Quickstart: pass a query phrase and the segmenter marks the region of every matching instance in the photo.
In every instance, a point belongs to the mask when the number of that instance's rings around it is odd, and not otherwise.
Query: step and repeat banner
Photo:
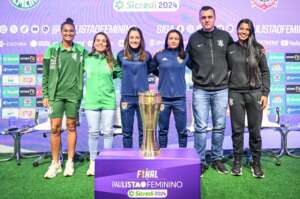
[[[116,53],[123,48],[123,43],[128,29],[132,26],[139,26],[143,31],[146,42],[146,48],[153,54],[163,48],[166,34],[169,30],[175,28],[181,31],[184,36],[185,44],[192,33],[202,27],[199,23],[199,9],[206,4],[216,8],[216,26],[229,32],[236,40],[236,25],[241,18],[251,18],[255,24],[257,38],[266,49],[271,74],[271,92],[269,102],[270,114],[274,114],[274,108],[279,107],[282,115],[293,115],[300,116],[300,21],[298,15],[300,4],[295,0],[245,0],[241,1],[229,0],[118,0],[66,0],[62,1],[56,0],[0,0],[0,6],[0,119],[6,119],[10,117],[25,118],[33,118],[37,107],[41,107],[42,64],[43,54],[48,46],[52,43],[61,41],[60,25],[68,17],[73,18],[76,26],[76,37],[75,41],[80,43],[90,51],[93,37],[98,32],[103,31],[109,35],[114,53]],[[191,72],[187,70],[186,78],[189,90],[192,85]]]

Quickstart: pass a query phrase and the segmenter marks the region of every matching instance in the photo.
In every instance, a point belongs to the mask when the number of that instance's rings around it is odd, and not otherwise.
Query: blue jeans
[[[212,149],[211,161],[222,159],[223,153],[223,145],[224,135],[226,120],[226,114],[228,98],[228,89],[226,89],[215,91],[206,91],[201,89],[193,88],[193,112],[195,123],[194,146],[201,159],[202,163],[206,163],[205,157],[207,129],[208,125],[209,116],[209,112],[211,109],[212,119],[212,123],[213,127],[212,132]]]
[[[159,143],[161,148],[166,148],[168,143],[168,138],[169,124],[171,111],[173,111],[174,118],[175,122],[175,126],[177,131],[178,137],[179,147],[186,147],[187,145],[187,141],[186,122],[187,118],[186,105],[186,99],[185,97],[182,97],[178,98],[162,98],[162,103],[163,109],[160,113],[159,120]]]
[[[113,136],[113,125],[115,110],[105,110],[101,109],[103,110],[85,110],[85,112],[88,124],[88,129],[89,137],[88,141],[89,147],[90,156],[90,160],[95,160],[97,155],[98,147],[98,142],[100,134],[100,133],[103,134],[104,140],[104,148],[107,149],[112,148]]]
[[[141,147],[143,139],[143,129],[139,106],[138,101],[138,97],[132,96],[122,96],[121,99],[121,119],[123,135],[123,144],[124,148],[132,148],[133,146],[133,142],[132,138],[133,132],[134,116],[136,112],[137,115],[138,128],[139,136],[139,147]]]

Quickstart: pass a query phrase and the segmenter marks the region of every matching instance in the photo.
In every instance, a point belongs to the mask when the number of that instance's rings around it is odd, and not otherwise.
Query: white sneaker
[[[62,172],[62,170],[60,162],[57,163],[57,162],[52,161],[52,162],[44,176],[44,178],[49,179],[54,178],[58,173]]]
[[[94,160],[90,160],[89,167],[86,173],[87,176],[94,176],[95,174],[95,161]]]
[[[65,177],[69,176],[73,176],[74,172],[74,164],[72,160],[67,160],[64,172],[64,174],[63,174]]]

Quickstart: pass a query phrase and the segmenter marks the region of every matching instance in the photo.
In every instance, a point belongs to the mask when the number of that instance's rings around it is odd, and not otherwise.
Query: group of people
[[[202,164],[201,171],[202,175],[208,168],[206,161],[206,140],[209,114],[211,110],[212,122],[212,167],[222,174],[230,173],[222,162],[223,154],[223,145],[227,104],[229,104],[231,121],[234,158],[231,174],[238,176],[242,174],[243,136],[245,125],[244,115],[247,114],[252,156],[251,168],[253,176],[260,178],[265,177],[261,165],[261,141],[260,130],[262,118],[262,111],[267,105],[270,83],[270,77],[264,49],[256,40],[253,23],[248,19],[242,19],[237,26],[238,41],[234,42],[229,33],[215,27],[216,14],[214,8],[204,5],[199,12],[199,18],[202,28],[191,35],[185,50],[182,34],[177,30],[170,30],[166,36],[164,49],[156,53],[153,57],[145,48],[145,42],[142,31],[137,27],[131,27],[128,31],[124,43],[124,49],[119,52],[115,60],[109,38],[104,32],[97,33],[94,38],[91,53],[78,44],[74,43],[75,31],[75,26],[72,19],[68,18],[61,26],[62,41],[49,47],[44,55],[43,90],[43,105],[48,108],[51,125],[51,142],[52,162],[44,176],[46,178],[52,178],[62,171],[59,155],[61,144],[61,133],[62,119],[65,113],[67,118],[66,123],[68,135],[68,159],[65,166],[64,176],[72,176],[74,172],[74,165],[73,161],[76,143],[76,122],[82,98],[88,125],[88,141],[90,156],[90,162],[87,175],[93,176],[95,172],[95,160],[98,150],[98,141],[101,132],[104,142],[104,148],[113,148],[113,127],[116,104],[116,96],[113,79],[121,77],[121,99],[120,103],[123,140],[123,148],[133,148],[133,133],[134,115],[137,115],[139,138],[139,146],[141,146],[143,137],[143,130],[138,101],[138,93],[149,90],[148,75],[151,73],[159,77],[158,89],[162,98],[162,106],[158,123],[159,129],[158,138],[161,149],[167,147],[170,115],[173,111],[178,138],[179,147],[187,147],[187,142],[186,119],[187,121],[185,72],[186,66],[192,70],[193,90],[193,113],[195,124],[194,145]],[[85,86],[85,95],[82,94]]]

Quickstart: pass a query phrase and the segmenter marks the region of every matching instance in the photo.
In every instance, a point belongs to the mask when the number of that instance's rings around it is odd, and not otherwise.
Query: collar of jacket
[[[213,38],[213,36],[215,33],[216,31],[217,33],[218,28],[214,26],[214,27],[213,31],[207,32],[206,30],[205,32],[203,28],[198,31],[200,34],[209,39]]]
[[[59,43],[58,48],[57,50],[64,51],[68,51],[73,52],[77,51],[77,50],[76,46],[74,42],[72,44],[72,48],[69,50],[64,48],[63,44],[61,43],[63,42]]]
[[[94,52],[89,55],[92,56],[98,59],[104,59],[106,56],[102,53],[100,53]]]

